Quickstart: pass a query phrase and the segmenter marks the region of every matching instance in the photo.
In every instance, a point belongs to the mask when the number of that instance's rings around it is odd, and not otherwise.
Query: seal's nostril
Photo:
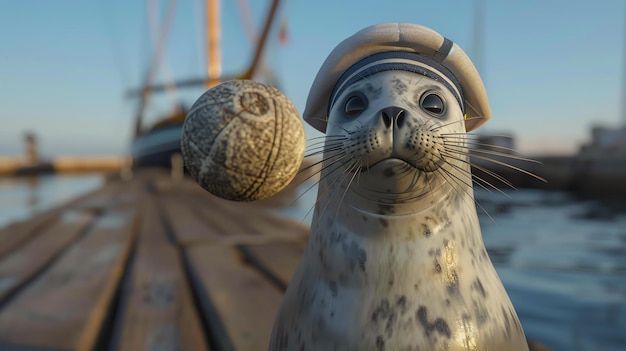
[[[382,118],[386,127],[389,128],[391,125],[392,120],[390,116],[389,116],[385,110],[381,111]]]
[[[405,121],[405,112],[404,110],[400,110],[396,116],[396,126],[400,129],[403,125]]]

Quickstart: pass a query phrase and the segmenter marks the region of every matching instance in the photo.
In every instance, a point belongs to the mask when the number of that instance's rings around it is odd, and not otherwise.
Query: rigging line
[[[176,89],[176,85],[173,78],[167,56],[164,52],[163,55],[161,66],[165,87],[166,93],[175,109],[179,108],[179,98]],[[158,23],[160,16],[158,4],[158,0],[148,0],[149,19],[151,39],[151,43],[156,46],[157,44],[160,24]],[[173,10],[168,7],[168,11]]]
[[[135,123],[135,135],[139,135],[141,131],[141,124],[144,110],[148,100],[150,92],[149,87],[160,64],[163,54],[168,33],[171,26],[175,11],[176,4],[176,0],[169,0],[167,6],[163,25],[160,27],[161,31],[160,31],[152,59],[148,69],[147,69],[142,86],[142,92],[140,95],[140,100],[137,111]]]
[[[236,0],[240,21],[243,27],[248,41],[250,45],[254,45],[258,39],[258,30],[255,29],[254,24],[254,20],[251,13],[250,4],[248,0]],[[259,75],[263,77],[264,76],[269,76],[272,74],[271,69],[266,65],[266,60],[262,59],[259,65]]]
[[[266,42],[277,12],[280,0],[272,0],[261,34],[257,39],[256,46],[252,62],[251,62],[249,67],[242,77],[244,79],[251,79],[254,75],[261,61]]]
[[[106,35],[108,39],[114,63],[117,71],[120,77],[121,83],[125,86],[130,87],[131,85],[130,77],[128,67],[128,62],[124,59],[125,57],[122,42],[121,44],[119,33],[116,29],[117,28],[109,2],[104,0],[100,2],[103,15],[101,18],[103,18]]]
[[[237,0],[236,2],[237,4],[239,15],[240,20],[243,26],[249,43],[253,45],[256,40],[257,36],[257,32],[253,25],[253,20],[250,9],[249,2],[246,0]]]
[[[195,35],[196,41],[196,48],[197,60],[198,68],[199,72],[204,72],[205,68],[205,63],[208,58],[205,58],[206,53],[203,49],[205,46],[203,33],[204,33],[204,5],[203,7],[204,1],[202,0],[193,0],[193,30]]]

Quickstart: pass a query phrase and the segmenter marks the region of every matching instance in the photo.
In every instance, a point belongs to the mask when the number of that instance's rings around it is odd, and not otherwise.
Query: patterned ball
[[[251,201],[271,197],[288,185],[298,172],[304,156],[305,146],[305,137],[303,125],[298,112],[289,99],[276,89],[261,83],[247,80],[233,80],[221,84],[207,91],[194,103],[183,124],[181,146],[186,168],[198,184],[210,193],[225,199],[237,201]]]

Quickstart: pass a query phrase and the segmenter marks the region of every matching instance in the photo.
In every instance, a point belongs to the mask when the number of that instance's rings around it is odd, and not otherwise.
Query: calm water
[[[512,198],[477,193],[477,198],[496,221],[480,213],[485,244],[516,309],[528,336],[542,342],[556,351],[626,351],[626,215],[609,209],[599,202],[578,200],[565,193],[523,190],[509,192]],[[62,175],[31,178],[0,178],[0,228],[15,220],[20,220],[96,188],[104,182],[99,175],[75,176]],[[310,189],[293,207],[282,212],[291,217],[309,222],[311,215],[305,216],[315,201],[316,189]]]
[[[103,179],[101,175],[97,174],[91,174],[87,175],[45,175],[33,177],[22,177],[12,178],[0,177],[0,228],[14,221],[27,219],[34,214],[45,210],[65,202],[80,195],[100,187],[103,183]]]
[[[509,191],[511,198],[476,192],[476,198],[491,215],[493,220],[478,210],[486,247],[518,313],[527,336],[542,343],[556,351],[626,351],[626,214],[613,211],[599,202],[578,200],[569,194],[534,190]],[[282,212],[300,221],[310,209],[315,200],[317,190],[313,189],[303,195],[296,207]],[[310,223],[311,217],[310,213],[303,222]]]

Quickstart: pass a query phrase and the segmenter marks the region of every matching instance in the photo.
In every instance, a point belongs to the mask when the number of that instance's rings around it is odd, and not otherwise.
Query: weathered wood
[[[284,289],[286,289],[299,262],[304,251],[305,242],[297,242],[293,243],[283,242],[275,242],[261,245],[251,245],[241,246],[240,249],[247,261],[260,270],[277,280]]]
[[[54,348],[64,350],[92,350],[103,322],[107,314],[115,291],[123,274],[125,264],[131,248],[135,223],[133,210],[128,209],[106,213],[97,220],[89,232],[74,245],[42,275],[26,288],[0,312],[0,349],[4,349],[2,344]]]
[[[290,219],[284,218],[280,218],[272,214],[268,211],[263,211],[265,212],[259,213],[255,216],[251,216],[249,220],[245,221],[245,226],[250,233],[255,233],[262,234],[267,233],[288,235],[292,235],[300,238],[304,238],[308,237],[309,229],[308,227]]]
[[[207,240],[213,240],[218,239],[223,236],[221,230],[215,227],[209,227],[206,222],[197,215],[194,207],[190,202],[180,197],[165,196],[160,198],[159,202],[173,230],[173,234],[179,244],[187,245],[193,242],[201,242]]]
[[[114,197],[116,193],[111,185],[105,186],[69,201],[62,205],[50,209],[37,214],[28,220],[11,223],[7,227],[0,229],[0,257],[2,257],[42,232],[45,227],[49,225],[62,214],[69,209],[93,209],[92,203],[99,199]]]
[[[268,211],[261,211],[245,206],[243,210],[237,210],[239,203],[229,204],[225,207],[211,208],[203,204],[190,205],[184,199],[169,197],[161,198],[161,204],[173,230],[173,234],[179,244],[185,246],[214,243],[219,244],[259,244],[280,241],[301,241],[308,236],[308,228],[290,220],[280,218],[270,215]]]
[[[124,292],[120,313],[123,317],[117,328],[117,332],[120,336],[117,351],[158,350],[204,351],[208,349],[205,341],[198,314],[195,308],[184,272],[179,252],[168,240],[153,198],[151,197],[142,203],[142,216],[139,243],[132,270],[132,279],[127,291]]]
[[[252,267],[243,263],[239,254],[233,246],[208,245],[188,248],[188,257],[193,274],[194,285],[201,297],[201,308],[207,319],[212,332],[211,338],[220,350],[254,351],[267,349],[274,318],[282,298],[282,291],[273,285],[259,272]]]
[[[25,222],[33,233],[25,235],[0,258],[0,302],[6,297],[0,313],[0,350],[32,351],[53,350],[92,350],[100,340],[112,350],[208,350],[209,344],[217,350],[262,350],[267,348],[275,314],[282,298],[282,290],[296,265],[308,233],[306,226],[272,215],[269,201],[248,203],[231,202],[210,195],[187,179],[174,181],[159,173],[141,172],[130,182],[116,181],[82,199],[54,209],[47,220]],[[82,229],[69,227],[60,214],[68,208],[85,222],[91,216],[93,224],[83,223]],[[135,230],[139,235],[133,260],[126,266],[135,238]],[[134,226],[131,213],[140,213],[141,221]],[[119,303],[112,304],[118,290]],[[4,240],[0,234],[0,246]]]
[[[91,221],[93,217],[92,215],[68,210],[65,214],[60,216],[57,221],[39,235],[5,256],[0,262],[0,301],[2,301],[27,282],[40,271],[49,263],[65,248],[80,235]]]

